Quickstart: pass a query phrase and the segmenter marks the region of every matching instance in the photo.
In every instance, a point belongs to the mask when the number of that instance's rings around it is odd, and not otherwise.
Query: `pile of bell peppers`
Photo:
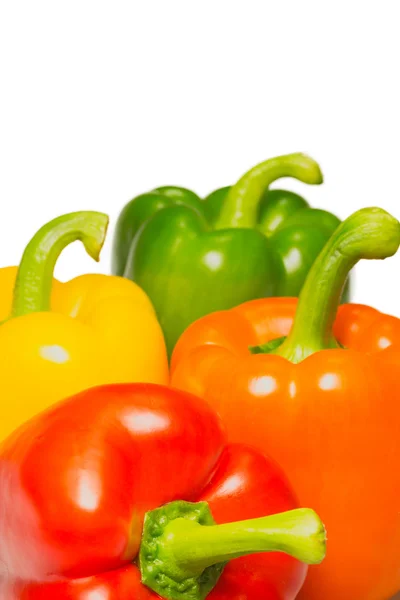
[[[9,600],[289,600],[389,600],[400,588],[400,479],[396,465],[400,460],[400,320],[367,306],[349,304],[349,273],[360,259],[387,259],[400,247],[400,222],[380,208],[361,209],[342,222],[329,212],[311,208],[301,195],[269,187],[278,178],[291,177],[314,186],[323,183],[319,164],[304,154],[290,154],[265,161],[242,176],[234,186],[219,189],[203,199],[184,187],[161,187],[133,199],[122,211],[114,232],[111,275],[84,275],[62,284],[53,275],[58,256],[68,244],[80,240],[89,256],[98,261],[107,234],[108,216],[87,210],[58,217],[42,227],[28,243],[18,267],[1,268],[0,336],[3,370],[3,400],[0,406],[0,600]]]

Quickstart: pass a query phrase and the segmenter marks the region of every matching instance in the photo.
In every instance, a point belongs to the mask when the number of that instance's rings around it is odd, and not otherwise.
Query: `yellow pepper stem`
[[[50,310],[51,289],[55,265],[64,248],[75,241],[82,241],[86,251],[94,260],[98,261],[105,239],[109,220],[108,216],[102,213],[90,211],[83,211],[63,215],[49,222],[38,231],[26,247],[19,266],[15,285],[11,318],[37,312],[44,312]]]

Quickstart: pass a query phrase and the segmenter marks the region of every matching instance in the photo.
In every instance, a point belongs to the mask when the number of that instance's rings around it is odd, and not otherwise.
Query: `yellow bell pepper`
[[[164,384],[168,383],[168,361],[163,334],[150,301],[142,289],[129,280],[109,275],[84,275],[62,284],[53,278],[54,267],[61,252],[71,242],[81,240],[90,256],[98,261],[107,231],[108,217],[102,213],[90,212],[78,212],[60,217],[45,225],[33,238],[26,248],[19,267],[0,268],[0,359],[1,381],[0,418],[0,441],[20,424],[55,402],[90,387],[103,384],[136,381]]]

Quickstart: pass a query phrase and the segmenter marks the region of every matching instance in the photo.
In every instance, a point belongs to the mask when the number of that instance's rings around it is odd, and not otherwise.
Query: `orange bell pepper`
[[[56,401],[95,385],[138,381],[164,384],[168,381],[168,367],[166,349],[163,334],[150,301],[144,292],[135,284],[119,277],[104,275],[83,275],[65,283],[53,279],[53,270],[58,257],[66,245],[80,239],[91,257],[98,260],[107,230],[108,216],[93,212],[79,212],[62,216],[46,225],[36,234],[26,248],[20,266],[0,269],[0,345],[1,382],[0,421],[0,441],[20,424]]]
[[[340,295],[350,270],[360,258],[383,259],[394,254],[400,245],[400,223],[381,209],[364,209],[351,216],[335,232],[310,271],[299,300],[270,298],[246,303],[232,310],[211,314],[195,322],[179,340],[172,357],[171,376],[172,385],[203,397],[218,411],[226,425],[230,441],[251,443],[269,454],[284,467],[303,504],[314,506],[326,524],[329,535],[329,551],[324,565],[313,567],[298,598],[302,600],[382,600],[390,597],[400,589],[400,384],[399,380],[400,358],[400,320],[380,313],[369,307],[349,304],[341,307],[333,330]]]

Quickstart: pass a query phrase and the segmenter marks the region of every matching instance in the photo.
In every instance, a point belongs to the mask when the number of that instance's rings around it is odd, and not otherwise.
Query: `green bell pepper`
[[[283,177],[292,177],[309,184],[322,184],[323,178],[319,166],[313,159],[302,154],[292,154],[268,160],[250,170],[234,186],[218,189],[203,200],[190,190],[178,187],[162,187],[136,197],[125,206],[117,222],[114,238],[112,272],[134,280],[143,288],[152,300],[165,334],[169,354],[180,335],[193,321],[211,312],[228,309],[245,301],[268,296],[298,296],[310,267],[330,236],[340,223],[337,217],[328,212],[311,208],[302,197],[289,191],[268,189],[272,182]]]

